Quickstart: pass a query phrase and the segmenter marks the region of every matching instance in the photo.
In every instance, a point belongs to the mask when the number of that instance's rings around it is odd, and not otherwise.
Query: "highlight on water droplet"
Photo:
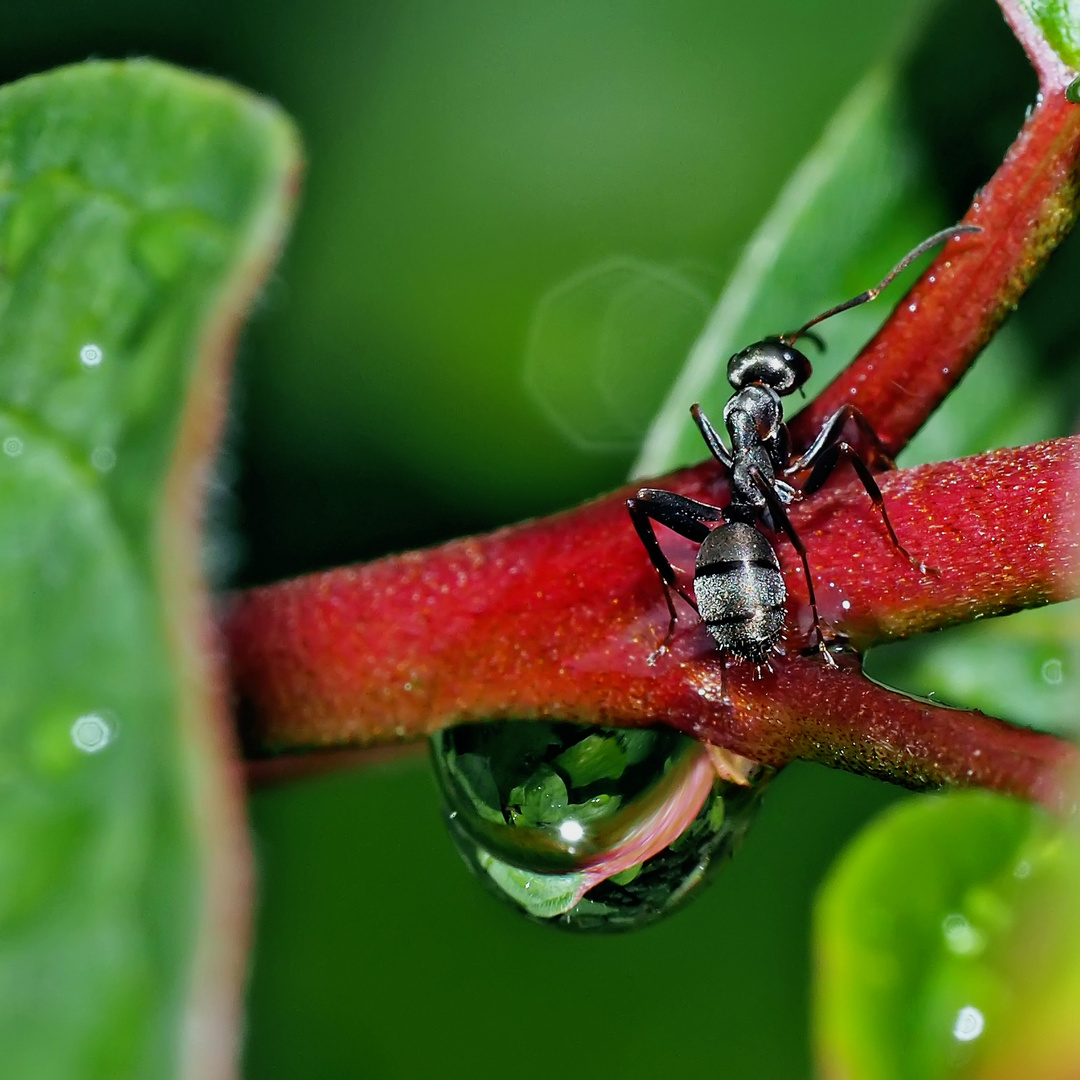
[[[1044,682],[1050,685],[1059,685],[1063,680],[1063,666],[1061,660],[1057,658],[1052,658],[1047,660],[1042,664],[1041,671],[1041,676]]]
[[[99,472],[104,473],[109,471],[116,465],[116,453],[111,447],[105,446],[100,446],[93,449],[90,456],[90,462],[93,468]]]
[[[953,1027],[953,1036],[959,1041],[966,1042],[974,1040],[982,1034],[985,1024],[983,1015],[979,1009],[969,1005],[961,1008],[957,1014]]]
[[[79,358],[81,363],[86,367],[96,367],[100,365],[104,357],[104,353],[101,347],[96,344],[88,343],[82,346],[79,351]]]
[[[87,713],[77,718],[72,725],[71,730],[72,741],[76,748],[86,753],[97,753],[104,749],[114,739],[114,729],[112,724],[103,716],[98,713]]]
[[[23,452],[24,446],[23,441],[16,436],[8,436],[3,440],[2,447],[4,454],[9,457],[18,457]]]

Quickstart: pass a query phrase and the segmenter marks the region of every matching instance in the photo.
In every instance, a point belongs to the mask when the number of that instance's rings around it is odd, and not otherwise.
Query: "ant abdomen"
[[[713,529],[702,543],[697,554],[694,584],[699,613],[707,628],[721,649],[756,665],[765,664],[784,627],[786,590],[776,553],[768,540],[752,525],[742,522],[730,522]]]

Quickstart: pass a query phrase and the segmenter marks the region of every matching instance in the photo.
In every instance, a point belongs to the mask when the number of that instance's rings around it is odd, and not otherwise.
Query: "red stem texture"
[[[763,671],[721,656],[692,611],[683,604],[671,650],[650,663],[669,620],[657,577],[627,517],[624,489],[570,512],[434,548],[260,588],[234,598],[223,623],[245,745],[252,759],[316,749],[355,748],[423,736],[450,724],[504,718],[532,718],[623,726],[664,723],[772,766],[799,757],[878,775],[915,787],[973,783],[1058,805],[1062,767],[1080,765],[1073,745],[983,715],[921,702],[878,686],[861,675],[859,652],[873,643],[1075,596],[1078,439],[1061,440],[881,475],[881,487],[899,539],[925,569],[908,561],[889,541],[879,514],[845,467],[818,494],[793,506],[793,521],[807,548],[823,623],[838,664],[831,667],[815,649],[802,565],[786,541],[776,541],[788,589],[786,651]],[[977,196],[964,220],[983,230],[951,241],[859,357],[791,423],[795,446],[805,446],[840,404],[856,404],[894,457],[958,381],[1076,219],[1080,110],[1063,96],[1072,74],[1047,47],[1019,8],[1007,0],[1002,7],[1040,73],[1042,95],[1000,168]],[[709,462],[651,483],[723,508],[728,480]],[[675,565],[692,570],[695,546],[665,533],[664,546]]]

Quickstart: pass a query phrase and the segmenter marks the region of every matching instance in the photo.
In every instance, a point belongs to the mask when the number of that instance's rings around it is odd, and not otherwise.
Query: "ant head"
[[[810,362],[804,354],[780,338],[769,338],[754,344],[730,357],[727,372],[729,381],[736,391],[755,383],[771,388],[779,395],[786,395],[801,387],[808,379],[812,370]]]

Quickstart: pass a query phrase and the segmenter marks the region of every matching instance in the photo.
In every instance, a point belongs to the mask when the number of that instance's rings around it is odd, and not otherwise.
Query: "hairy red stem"
[[[793,419],[791,428],[796,446],[807,446],[828,416],[843,404],[854,404],[864,415],[890,455],[895,457],[964,374],[1032,282],[1051,252],[1070,230],[1077,215],[1077,164],[1080,159],[1080,107],[1066,101],[1064,90],[1072,76],[1025,21],[1004,4],[1030,56],[1038,59],[1041,97],[993,178],[977,193],[963,223],[981,226],[982,233],[951,240],[851,365]]]
[[[245,739],[253,756],[420,736],[454,723],[501,718],[546,718],[621,726],[663,722],[773,765],[800,756],[888,775],[901,783],[977,783],[1029,793],[1047,765],[1067,753],[1060,742],[972,713],[919,703],[876,686],[849,669],[828,670],[819,656],[796,655],[808,643],[809,619],[798,561],[786,544],[779,544],[790,590],[788,654],[759,679],[753,668],[723,659],[690,609],[685,609],[670,653],[651,666],[648,658],[664,635],[668,618],[658,581],[624,511],[628,488],[567,513],[436,548],[257,589],[238,597],[225,623],[236,689],[245,700]],[[1073,476],[1080,461],[1080,441],[1069,439],[889,474],[882,485],[897,532],[940,575],[922,574],[893,549],[861,486],[839,482],[825,496],[797,507],[792,517],[809,544],[823,618],[833,633],[864,645],[904,633],[1074,595]],[[723,501],[725,484],[710,463],[666,477],[665,487],[707,501]],[[685,566],[692,566],[693,546],[673,536],[667,549]],[[969,752],[974,744],[983,747],[976,769]]]
[[[1063,765],[1077,766],[1075,747],[970,711],[946,709],[886,690],[862,677],[853,651],[832,669],[817,655],[803,656],[811,625],[800,563],[785,543],[779,547],[789,591],[787,653],[762,675],[720,656],[696,619],[686,611],[670,653],[653,666],[647,660],[666,630],[667,616],[657,579],[624,513],[625,490],[568,513],[434,549],[252,591],[236,599],[225,628],[247,747],[252,756],[411,738],[457,722],[506,718],[564,719],[611,725],[668,724],[774,766],[799,757],[872,773],[912,786],[978,784],[1056,805]],[[919,571],[895,551],[860,486],[838,480],[791,514],[808,547],[825,629],[856,647],[1075,595],[1075,479],[1080,445],[1071,439],[886,475],[881,484],[901,541],[936,572]],[[838,406],[856,404],[894,457],[953,387],[1076,219],[1080,108],[1065,101],[1064,88],[1073,77],[1012,0],[1001,6],[1040,74],[1041,97],[1008,155],[964,219],[983,231],[951,242],[852,365],[791,423],[795,443],[804,447]],[[727,483],[708,462],[655,483],[723,507]],[[693,546],[669,536],[672,557],[691,567]]]

